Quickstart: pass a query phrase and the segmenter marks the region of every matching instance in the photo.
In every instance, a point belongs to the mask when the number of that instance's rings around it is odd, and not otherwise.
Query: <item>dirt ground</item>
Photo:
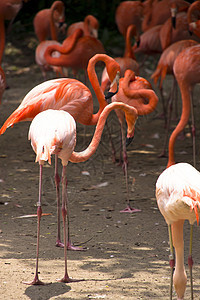
[[[162,151],[165,130],[163,120],[156,117],[163,110],[160,102],[157,111],[146,117],[142,117],[138,119],[134,140],[128,148],[128,165],[130,194],[132,206],[142,211],[135,213],[120,213],[121,209],[125,208],[126,196],[126,188],[122,168],[118,165],[112,163],[110,146],[106,129],[103,134],[101,143],[95,155],[86,163],[75,164],[69,163],[68,170],[68,190],[70,213],[70,227],[72,243],[86,247],[88,251],[68,251],[68,271],[71,278],[85,280],[68,284],[61,283],[56,280],[64,275],[64,252],[62,248],[55,247],[56,233],[56,208],[54,178],[54,163],[50,166],[46,164],[44,169],[43,184],[43,212],[50,214],[42,218],[41,227],[40,254],[39,265],[40,279],[49,284],[44,286],[27,286],[22,281],[30,281],[34,278],[35,267],[37,218],[29,215],[36,214],[36,206],[38,194],[38,184],[39,168],[35,161],[35,155],[27,138],[29,122],[17,124],[0,137],[0,256],[0,299],[110,299],[169,299],[170,269],[168,261],[169,251],[167,226],[157,207],[155,196],[155,184],[159,174],[166,168],[167,158],[157,158]],[[35,43],[31,39],[14,45],[8,43],[4,63],[9,88],[5,91],[0,108],[0,126],[19,104],[28,91],[43,80],[39,69],[35,64],[31,43]],[[200,256],[198,240],[199,229],[195,224],[193,249],[194,267],[193,273],[194,281],[194,299],[200,299]],[[190,137],[183,140],[177,140],[176,147],[176,162],[192,162],[192,143]],[[89,142],[95,128],[78,125],[77,132],[78,137],[76,150],[83,150]],[[114,112],[108,119],[111,129],[116,149],[120,148],[119,138],[120,132]],[[187,259],[189,243],[189,223],[185,222],[185,257],[186,271],[188,275]],[[148,80],[154,66],[147,61],[141,72]],[[185,299],[190,299],[190,288],[188,279]],[[198,108],[198,87],[194,93],[196,108]],[[170,76],[164,85],[169,89],[172,83]],[[200,164],[198,152],[197,159],[197,169]],[[174,120],[172,128],[177,124]],[[199,126],[197,121],[198,136]],[[186,132],[190,133],[187,127]]]

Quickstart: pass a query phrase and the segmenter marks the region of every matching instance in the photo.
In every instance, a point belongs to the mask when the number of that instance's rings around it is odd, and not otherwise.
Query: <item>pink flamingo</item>
[[[51,7],[52,8],[40,10],[35,16],[33,22],[35,33],[39,41],[40,42],[49,39],[47,38],[51,38],[51,40],[58,40],[58,33],[62,31],[65,31],[66,24],[64,24],[65,20],[65,10],[64,3],[61,1],[54,1]]]
[[[36,266],[35,279],[27,284],[36,285],[45,284],[39,280],[38,271],[39,249],[40,223],[42,214],[41,199],[42,175],[43,165],[45,161],[51,162],[51,155],[54,154],[61,159],[63,167],[62,174],[62,211],[64,231],[64,244],[65,270],[64,277],[59,281],[67,283],[75,281],[69,277],[67,267],[67,246],[69,237],[67,237],[66,230],[66,219],[68,214],[67,207],[67,185],[66,168],[69,160],[70,161],[75,163],[87,161],[95,152],[99,144],[107,116],[115,108],[124,110],[128,127],[127,136],[128,139],[132,139],[134,134],[135,124],[137,117],[137,112],[134,108],[122,103],[112,103],[106,107],[100,115],[93,138],[89,146],[83,152],[74,152],[76,141],[76,126],[75,121],[70,114],[62,110],[47,110],[40,113],[34,118],[30,126],[29,133],[29,139],[31,139],[31,143],[36,155],[36,161],[38,161],[40,166],[39,189],[39,199],[37,205],[38,226],[37,227],[37,243]]]
[[[117,88],[117,83],[115,83],[115,78],[119,76],[120,68],[117,62],[109,56],[101,54],[102,55],[97,55],[90,59],[88,66],[88,75],[93,88],[99,102],[99,111],[93,115],[93,99],[91,91],[82,83],[75,79],[63,78],[46,81],[32,89],[25,97],[19,106],[4,123],[0,130],[0,135],[4,133],[8,127],[11,127],[15,124],[22,121],[30,121],[39,113],[47,109],[64,110],[70,113],[76,121],[84,125],[96,125],[101,113],[107,104],[104,94],[100,86],[95,70],[95,66],[98,61],[103,61],[107,67],[107,71],[116,91]],[[57,161],[55,161],[55,179],[58,210],[58,229],[56,245],[62,247],[63,245],[60,238],[60,223],[59,206],[60,208],[59,191],[60,179],[58,174]],[[70,242],[67,248],[76,250]]]
[[[99,24],[98,20],[92,15],[87,15],[84,20],[83,22],[77,22],[70,25],[67,30],[67,36],[71,35],[75,30],[79,28],[83,30],[85,36],[90,36],[96,38],[98,38],[98,34]]]
[[[200,44],[187,48],[180,53],[175,60],[173,70],[180,89],[182,101],[182,108],[181,117],[179,122],[170,137],[168,147],[168,160],[167,167],[175,163],[174,152],[175,143],[176,139],[180,132],[184,129],[188,122],[191,110],[193,107],[192,102],[192,91],[195,85],[200,82],[200,70],[199,66],[200,54]],[[195,148],[195,130],[193,108],[192,110],[192,125],[193,147],[193,158],[194,166],[196,165]]]
[[[177,299],[183,299],[186,287],[187,278],[184,265],[184,249],[183,226],[185,220],[189,220],[190,226],[190,243],[188,260],[188,264],[190,272],[191,296],[193,300],[193,292],[192,269],[193,264],[192,255],[192,241],[193,225],[195,221],[199,224],[200,194],[199,181],[200,183],[200,172],[189,164],[185,163],[179,163],[174,165],[173,165],[163,171],[156,182],[156,195],[158,206],[168,226],[170,246],[170,260],[171,274],[170,295],[170,299],[172,299],[172,290],[173,282],[177,295]],[[175,262],[173,245],[175,249],[176,259],[176,264]],[[175,265],[175,271],[173,270]]]
[[[118,93],[112,97],[112,102],[122,102],[131,106],[137,109],[138,115],[146,115],[154,111],[158,102],[158,97],[152,89],[150,83],[145,79],[139,76],[135,76],[134,72],[130,70],[126,70],[124,77],[120,79]],[[136,212],[140,210],[132,208],[130,204],[128,184],[128,162],[126,148],[126,143],[124,137],[124,129],[123,131],[124,123],[124,112],[117,110],[115,110],[120,124],[121,130],[122,143],[123,151],[123,167],[125,175],[126,182],[127,198],[127,207],[120,212]],[[115,90],[112,87],[111,92]]]

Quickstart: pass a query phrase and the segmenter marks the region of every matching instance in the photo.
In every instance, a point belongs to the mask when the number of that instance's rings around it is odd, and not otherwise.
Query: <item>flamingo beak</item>
[[[131,137],[127,137],[126,140],[126,147],[128,147],[131,143],[134,137],[135,136]]]
[[[105,99],[107,100],[111,98],[118,92],[119,86],[120,73],[118,70],[117,73],[113,81],[110,86],[111,89],[116,82],[117,86],[117,90],[114,92],[110,92],[110,91],[105,95]]]
[[[172,17],[171,19],[172,21],[172,25],[175,30],[176,28],[176,17]]]

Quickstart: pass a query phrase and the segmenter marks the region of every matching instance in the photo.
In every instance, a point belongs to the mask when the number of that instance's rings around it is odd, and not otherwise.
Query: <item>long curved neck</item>
[[[134,105],[138,112],[138,115],[145,115],[151,113],[156,107],[158,102],[158,98],[154,91],[150,89],[139,89],[137,90],[129,88],[130,78],[129,76],[125,76],[121,82],[123,83],[121,83],[123,91],[126,97],[133,99],[138,99],[137,103],[136,101]],[[144,99],[146,98],[149,100],[148,104],[143,104],[145,103],[141,100]]]
[[[95,66],[98,61],[102,61],[107,65],[109,62],[107,58],[103,55],[99,55],[95,57],[94,57],[89,61],[87,70],[89,79],[90,81],[99,103],[99,109],[97,113],[93,115],[91,122],[91,125],[95,125],[97,122],[101,113],[107,104],[103,91],[99,83],[96,72],[95,71]]]
[[[0,18],[0,63],[1,65],[2,61],[5,45],[5,31],[4,20],[1,16]]]
[[[54,2],[51,7],[50,10],[50,25],[51,39],[54,40],[58,40],[56,28],[54,18],[54,12],[57,8],[58,4],[57,2]]]
[[[99,118],[95,131],[94,135],[91,142],[87,148],[84,151],[80,152],[76,152],[74,151],[69,159],[69,161],[76,163],[83,162],[89,159],[95,152],[99,144],[103,130],[106,120],[106,119],[110,112],[114,109],[120,109],[124,111],[128,127],[128,132],[133,132],[135,124],[137,117],[137,111],[135,108],[131,107],[130,106],[123,103],[118,102],[114,102],[106,106]]]
[[[200,3],[199,1],[195,1],[194,3],[190,5],[188,10],[187,13],[187,20],[188,24],[195,21],[194,19],[193,21],[193,16],[194,12],[199,11],[200,11]]]
[[[44,56],[48,64],[49,63],[51,65],[62,66],[67,63],[67,59],[66,55],[73,51],[79,39],[83,34],[83,31],[80,29],[78,29],[71,35],[64,40],[62,45],[61,46],[56,44],[54,45],[48,46],[45,52]],[[57,51],[66,56],[64,57],[53,57],[52,54],[55,51]]]
[[[175,164],[174,152],[174,148],[176,139],[180,132],[184,129],[188,122],[190,114],[191,106],[191,96],[189,86],[188,88],[187,83],[183,82],[185,83],[179,83],[180,90],[181,92],[182,102],[182,111],[180,120],[176,127],[172,133],[169,140],[168,153],[168,162],[167,167],[171,166],[171,165]]]
[[[126,35],[126,43],[124,57],[132,58],[132,59],[136,60],[136,58],[134,54],[134,51],[132,49],[131,42],[131,38],[134,36],[136,36],[136,26],[132,25],[128,27]]]

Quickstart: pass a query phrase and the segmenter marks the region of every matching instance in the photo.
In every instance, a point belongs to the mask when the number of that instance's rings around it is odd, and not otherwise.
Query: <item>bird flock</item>
[[[178,300],[184,298],[187,281],[184,263],[184,248],[183,225],[185,220],[189,221],[191,228],[191,234],[188,261],[190,273],[191,299],[193,299],[192,260],[192,227],[195,222],[199,223],[200,197],[200,173],[196,168],[194,107],[192,93],[194,86],[200,82],[200,1],[189,2],[182,0],[146,0],[144,1],[123,1],[116,7],[115,20],[119,33],[123,36],[124,42],[123,57],[112,57],[106,54],[106,50],[99,37],[99,23],[98,18],[90,14],[80,21],[67,26],[65,22],[65,6],[63,1],[54,1],[52,5],[38,12],[33,19],[33,27],[38,44],[35,50],[35,61],[42,73],[43,81],[28,92],[18,107],[8,118],[0,128],[0,135],[15,124],[24,121],[32,121],[29,130],[28,138],[36,155],[36,160],[39,164],[39,196],[37,204],[37,249],[35,278],[27,284],[37,285],[44,284],[39,278],[38,272],[39,252],[40,226],[42,214],[42,180],[43,166],[46,161],[51,165],[51,157],[55,154],[55,180],[57,204],[57,233],[56,246],[64,247],[65,267],[64,277],[60,280],[67,283],[74,281],[68,274],[67,261],[67,250],[84,250],[79,247],[75,247],[71,242],[69,231],[69,216],[66,173],[68,162],[78,163],[88,160],[95,152],[100,142],[103,130],[110,111],[115,110],[120,125],[123,157],[122,166],[125,174],[127,195],[127,206],[122,212],[138,212],[130,205],[128,181],[128,161],[126,148],[134,136],[136,120],[140,116],[149,114],[156,110],[158,97],[162,103],[162,112],[165,122],[166,131],[161,156],[167,156],[167,163],[166,168],[160,175],[156,183],[156,196],[158,207],[168,226],[169,234],[171,278],[170,287],[170,299],[172,299],[174,285]],[[6,73],[2,66],[4,52],[6,45],[6,37],[5,22],[10,21],[9,27],[10,31],[14,20],[26,0],[5,0],[0,2],[0,64],[0,102],[3,98],[6,85]],[[178,136],[184,129],[189,122],[190,114],[192,121],[191,131],[193,143],[193,166],[184,161],[176,164],[175,155],[175,143]],[[75,152],[76,138],[76,122],[87,126],[95,124],[96,128],[93,137],[88,147],[80,152]],[[145,60],[156,55],[160,56],[156,68],[147,79],[140,76]],[[177,87],[180,91],[182,108],[179,116],[177,111],[177,125],[169,137],[170,123],[172,116],[172,110],[177,100]],[[166,75],[173,75],[173,84],[168,99],[164,94]],[[102,72],[100,83],[95,67],[98,62],[102,62],[105,67]],[[60,197],[60,177],[58,173],[58,158],[62,164],[62,192]],[[60,213],[63,217],[64,242],[61,241],[60,228]],[[84,82],[78,79],[80,70],[84,70],[85,78]],[[99,108],[94,114],[94,96],[98,100]],[[49,70],[53,72],[55,79],[47,80]],[[66,36],[62,42],[59,38],[61,33]],[[159,93],[159,98],[154,90],[157,84]],[[88,80],[92,86],[95,96],[89,88]],[[144,61],[138,61],[139,53]],[[124,123],[127,127],[126,135],[124,131]],[[116,161],[115,154],[112,161]]]

